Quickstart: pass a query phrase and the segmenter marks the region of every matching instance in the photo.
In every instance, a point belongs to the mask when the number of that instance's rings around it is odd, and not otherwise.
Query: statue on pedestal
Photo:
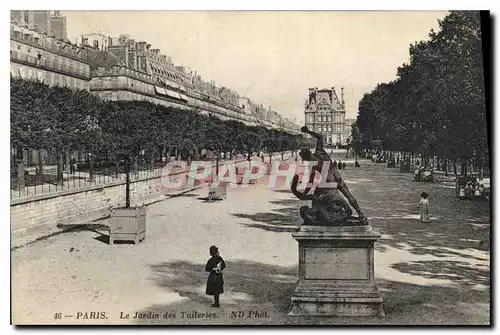
[[[292,181],[291,189],[293,194],[301,200],[312,200],[312,207],[304,206],[300,208],[300,215],[304,220],[304,225],[331,226],[345,226],[368,225],[368,220],[361,211],[357,202],[350,192],[342,178],[339,171],[332,162],[330,157],[323,147],[323,135],[309,130],[305,125],[300,131],[316,138],[316,149],[313,154],[309,149],[302,149],[300,155],[304,161],[313,161],[317,162],[310,174],[309,184],[312,184],[316,173],[321,174],[324,162],[329,162],[325,183],[337,182],[337,188],[317,186],[313,194],[309,194],[311,187],[306,187],[303,193],[297,190],[297,185],[299,180],[299,176],[295,175]],[[352,217],[352,211],[351,206],[356,210],[358,217]],[[339,191],[349,201],[347,202],[339,193]]]

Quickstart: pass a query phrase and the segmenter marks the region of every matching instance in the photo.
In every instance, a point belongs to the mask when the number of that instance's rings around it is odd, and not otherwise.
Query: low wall
[[[73,190],[67,190],[59,192],[12,200],[11,205],[11,233],[21,232],[43,225],[61,225],[78,223],[87,218],[87,222],[105,216],[111,209],[125,206],[125,183],[121,181],[103,185],[96,185]],[[141,204],[151,202],[151,199],[158,199],[164,195],[179,193],[183,189],[169,190],[164,188],[161,175],[132,180],[130,187],[131,205]],[[184,171],[170,174],[172,180],[186,181],[188,172]],[[184,189],[201,185],[196,182],[193,186],[185,185]],[[234,163],[238,166],[243,162],[238,161]]]

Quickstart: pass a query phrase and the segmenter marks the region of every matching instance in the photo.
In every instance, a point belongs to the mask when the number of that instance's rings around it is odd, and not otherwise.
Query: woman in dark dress
[[[220,255],[217,246],[210,246],[209,250],[211,257],[208,261],[206,265],[206,271],[210,273],[207,280],[206,293],[208,295],[214,295],[214,304],[211,305],[211,307],[220,307],[219,302],[219,295],[224,292],[223,287],[224,282],[222,273],[226,266],[224,261]]]

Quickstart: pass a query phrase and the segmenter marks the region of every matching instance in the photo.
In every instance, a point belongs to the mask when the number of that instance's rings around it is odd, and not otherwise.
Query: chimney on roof
[[[313,93],[314,92],[314,88],[310,88],[308,89],[309,91],[309,95]]]

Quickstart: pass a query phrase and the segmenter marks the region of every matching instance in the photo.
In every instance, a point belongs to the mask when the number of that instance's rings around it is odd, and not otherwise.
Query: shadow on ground
[[[376,251],[384,252],[391,248],[405,250],[416,255],[430,254],[438,257],[457,256],[479,260],[484,260],[459,251],[481,248],[481,241],[490,240],[490,207],[488,202],[461,202],[456,198],[454,190],[437,183],[414,183],[412,174],[400,173],[382,166],[368,165],[366,167],[354,170],[342,170],[341,173],[349,188],[358,202],[364,214],[368,216],[373,227],[384,235],[376,244]],[[238,222],[244,226],[275,232],[289,233],[298,229],[302,221],[299,215],[299,207],[311,204],[294,198],[289,190],[274,190],[279,193],[290,193],[290,199],[270,201],[271,211],[252,214],[236,213],[232,215],[248,222]],[[430,224],[421,224],[419,220],[419,195],[423,190],[430,194],[432,220]]]
[[[490,273],[489,269],[480,268],[476,266],[472,267],[468,262],[462,261],[442,260],[444,261],[433,261],[420,261],[402,262],[391,265],[391,267],[401,272],[432,279],[447,279],[459,284],[466,286],[472,286],[479,284],[489,286],[490,282]]]
[[[225,283],[225,292],[221,297],[221,309],[210,308],[211,298],[204,293],[207,275],[204,271],[204,265],[181,261],[155,264],[151,268],[154,282],[166,291],[178,294],[177,302],[163,305],[157,304],[136,312],[145,313],[151,311],[176,313],[176,318],[169,320],[158,320],[136,319],[137,324],[173,324],[206,325],[213,324],[238,325],[249,324],[276,325],[299,324],[308,325],[341,324],[484,324],[488,318],[483,315],[489,314],[489,307],[483,303],[489,296],[488,291],[469,290],[460,286],[449,286],[439,285],[425,286],[393,281],[377,281],[383,296],[386,317],[328,317],[293,317],[287,316],[290,306],[290,300],[297,282],[297,268],[264,264],[246,261],[227,261],[227,268],[224,275]],[[181,312],[216,313],[217,318],[202,318],[194,319],[182,318]],[[482,280],[478,273],[464,272],[457,282]],[[248,318],[248,313],[255,310],[261,312],[267,312],[268,318]],[[245,318],[231,317],[231,312],[243,311]],[[416,272],[420,270],[410,267],[400,271]]]
[[[263,212],[251,214],[231,214],[236,218],[249,220],[253,223],[241,222],[237,222],[247,227],[258,228],[272,232],[285,232],[290,233],[298,230],[302,222],[299,213],[299,207],[297,207],[298,201],[291,199],[292,200],[285,199],[281,200],[269,201],[274,207],[271,212]]]

